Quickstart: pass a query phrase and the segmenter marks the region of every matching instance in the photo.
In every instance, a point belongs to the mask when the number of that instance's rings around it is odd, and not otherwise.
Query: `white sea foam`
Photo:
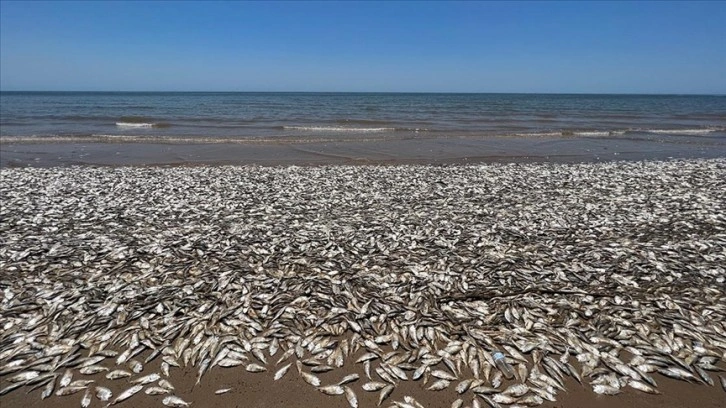
[[[126,122],[116,122],[116,126],[120,127],[135,128],[151,128],[155,126],[155,124],[153,123],[146,123]]]
[[[545,137],[562,136],[562,132],[531,132],[527,133],[517,133],[513,134],[516,136],[529,137]]]
[[[379,132],[394,131],[397,129],[391,127],[369,128],[336,127],[334,126],[283,126],[283,129],[288,130],[312,131],[329,132]]]
[[[616,134],[616,132],[606,131],[577,131],[572,133],[575,135],[580,136],[596,136],[594,137],[601,136],[609,136],[613,134]]]
[[[698,129],[642,129],[641,131],[648,133],[661,134],[671,134],[694,135],[705,135],[714,132],[719,131],[719,129],[713,128],[707,128],[705,129],[702,128]]]

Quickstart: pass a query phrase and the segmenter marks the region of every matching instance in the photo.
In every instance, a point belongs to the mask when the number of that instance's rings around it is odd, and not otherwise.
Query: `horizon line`
[[[504,92],[500,91],[476,92],[452,91],[258,91],[260,90],[232,91],[198,90],[141,90],[0,90],[0,93],[227,93],[231,94],[236,93],[276,93],[281,94],[285,93],[332,94],[472,94],[535,95],[607,95],[674,96],[726,96],[726,93],[697,93],[671,92],[653,93],[631,92]]]

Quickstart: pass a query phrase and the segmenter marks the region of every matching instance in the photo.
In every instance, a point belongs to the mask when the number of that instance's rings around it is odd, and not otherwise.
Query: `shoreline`
[[[718,380],[726,366],[726,220],[722,211],[726,206],[726,159],[557,164],[541,163],[454,165],[263,167],[99,167],[3,168],[1,177],[0,318],[0,390],[13,384],[8,380],[23,372],[35,372],[28,381],[53,381],[55,393],[67,368],[75,380],[94,380],[71,395],[40,399],[41,388],[28,393],[26,385],[0,396],[3,405],[76,407],[88,387],[108,387],[115,397],[148,374],[160,376],[119,406],[158,407],[164,397],[144,393],[163,379],[174,385],[174,394],[196,406],[349,406],[345,396],[327,396],[315,389],[357,374],[348,384],[361,407],[375,406],[381,391],[365,392],[362,384],[374,381],[393,388],[383,407],[410,396],[426,407],[448,407],[460,397],[464,406],[472,406],[473,390],[454,391],[464,381],[480,380],[486,397],[506,399],[509,387],[522,382],[527,388],[510,401],[549,408],[602,407],[720,407],[726,396]],[[503,380],[491,357],[496,350],[505,352],[517,380]],[[129,377],[111,381],[105,377],[112,370],[128,371]],[[659,396],[634,390],[652,382]],[[277,382],[271,377],[287,363],[290,370]],[[660,373],[688,377],[688,382],[669,379]],[[85,365],[101,373],[84,375],[80,371]],[[595,395],[596,386],[603,390],[619,395]],[[219,388],[233,388],[227,394],[214,395]],[[94,396],[90,406],[106,406]],[[442,391],[427,390],[437,382]]]
[[[653,139],[566,137],[502,137],[397,139],[366,141],[347,140],[341,141],[303,141],[262,142],[251,140],[244,143],[212,143],[198,144],[176,143],[119,143],[77,142],[49,143],[0,143],[0,167],[46,167],[84,165],[95,166],[242,165],[283,166],[287,165],[366,164],[415,164],[513,162],[534,162],[579,163],[586,162],[714,158],[726,157],[726,144],[715,140],[691,140],[687,138],[659,136]]]

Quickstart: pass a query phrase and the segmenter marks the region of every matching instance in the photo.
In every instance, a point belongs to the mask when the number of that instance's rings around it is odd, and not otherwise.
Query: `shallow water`
[[[117,92],[2,92],[0,96],[0,135],[3,141],[43,137],[61,140],[80,138],[85,140],[154,142],[162,140],[203,143],[212,141],[225,142],[243,140],[294,141],[382,140],[505,135],[546,137],[551,136],[625,139],[671,137],[698,143],[726,139],[726,96],[660,95],[457,94],[351,93],[139,93]]]

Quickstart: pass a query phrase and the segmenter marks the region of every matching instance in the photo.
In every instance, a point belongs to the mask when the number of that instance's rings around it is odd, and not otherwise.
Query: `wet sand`
[[[172,371],[170,380],[176,387],[175,394],[196,407],[215,408],[243,408],[247,407],[266,408],[288,407],[293,408],[328,407],[350,408],[344,396],[326,396],[302,380],[293,366],[287,374],[278,381],[272,381],[275,366],[270,363],[268,372],[254,374],[246,372],[242,367],[232,368],[215,367],[208,372],[200,383],[196,384],[196,371],[189,369]],[[674,380],[655,373],[660,395],[651,395],[626,387],[620,395],[612,396],[595,394],[589,385],[582,385],[570,378],[566,378],[566,391],[558,393],[556,402],[547,402],[538,407],[548,408],[723,408],[726,403],[726,393],[716,381],[715,387]],[[459,396],[452,386],[443,391],[434,392],[424,389],[433,382],[430,380],[427,384],[417,381],[400,382],[391,395],[381,406],[388,407],[394,401],[402,401],[405,396],[412,396],[425,407],[438,408],[448,408],[457,398],[463,398],[465,406],[471,406],[474,395],[471,391]],[[57,397],[41,400],[39,390],[27,392],[25,388],[0,397],[2,407],[74,408],[79,406],[83,392],[64,397]],[[361,407],[376,407],[379,393],[363,391],[359,386],[367,380],[360,364],[355,365],[352,361],[339,370],[318,375],[324,385],[337,383],[344,374],[357,372],[362,378],[348,385],[355,391]],[[148,396],[142,391],[128,400],[115,405],[121,407],[159,407],[164,396]],[[131,386],[126,380],[110,382],[101,375],[79,376],[85,379],[95,379],[111,389],[115,396]],[[94,397],[91,407],[102,407],[106,405]],[[224,388],[232,388],[228,393],[216,395],[215,391]],[[150,368],[146,368],[140,375],[154,372]],[[485,402],[479,398],[482,407],[487,407]],[[8,382],[0,381],[4,386]]]
[[[80,165],[122,166],[128,165],[288,165],[355,164],[411,164],[502,162],[512,161],[527,162],[559,162],[564,163],[621,160],[661,160],[675,158],[707,158],[726,157],[726,140],[680,136],[674,137],[649,135],[642,137],[488,137],[408,139],[361,141],[310,141],[264,142],[249,140],[232,143],[187,144],[183,143],[111,143],[98,142],[15,143],[7,139],[0,143],[0,167],[42,167]]]

